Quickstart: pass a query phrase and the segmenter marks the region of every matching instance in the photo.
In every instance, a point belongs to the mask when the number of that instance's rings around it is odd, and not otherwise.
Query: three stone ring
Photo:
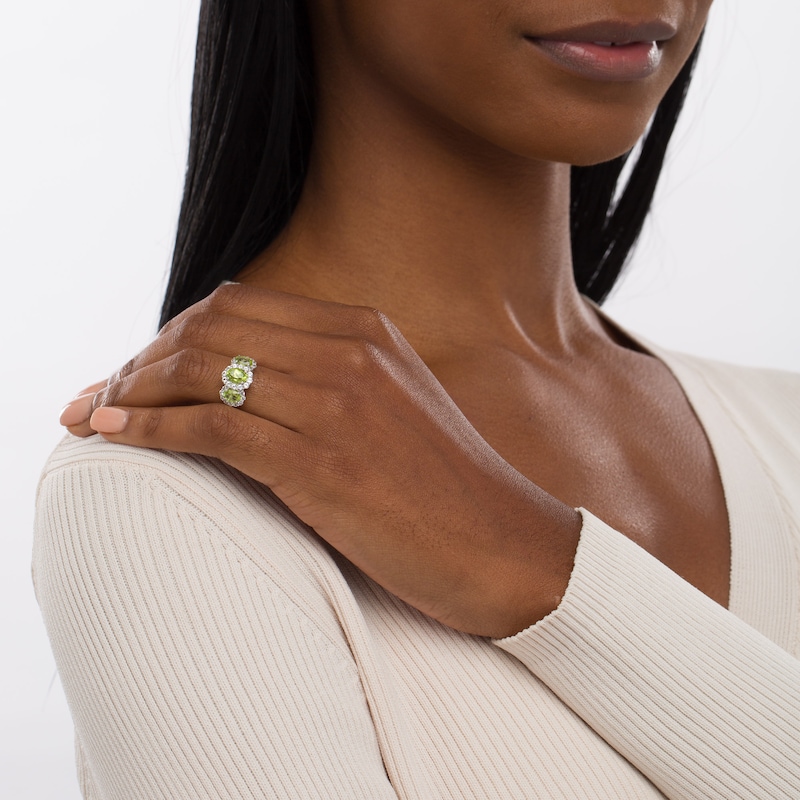
[[[245,390],[250,387],[253,381],[253,372],[257,365],[254,359],[240,355],[233,358],[230,365],[222,372],[223,385],[220,391],[219,396],[223,403],[231,407],[237,408],[242,406],[246,400]]]

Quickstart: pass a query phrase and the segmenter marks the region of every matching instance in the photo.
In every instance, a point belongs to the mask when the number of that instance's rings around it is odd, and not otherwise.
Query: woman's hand
[[[95,430],[112,442],[214,456],[269,487],[301,520],[382,586],[440,622],[473,634],[502,637],[524,629],[556,607],[568,583],[580,526],[578,514],[538,488],[512,468],[482,439],[396,328],[379,312],[239,285],[226,285],[170,322],[150,346],[125,366],[87,402],[96,386],[65,409],[61,420],[80,436]],[[254,358],[258,365],[243,408],[229,408],[219,400],[222,370],[239,354]]]

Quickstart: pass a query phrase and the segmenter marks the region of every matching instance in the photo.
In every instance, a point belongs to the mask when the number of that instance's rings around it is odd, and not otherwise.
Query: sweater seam
[[[316,639],[338,653],[341,660],[353,666],[350,648],[340,644],[326,633],[307,612],[297,605],[280,585],[268,575],[209,517],[196,506],[158,478],[143,478],[146,483],[154,494],[167,494],[183,501],[183,505],[187,506],[197,512],[195,519],[204,523],[202,530],[208,538],[219,541],[223,549],[243,570],[247,570],[255,579],[266,584],[267,591],[288,611],[292,612],[305,622],[313,633]]]
[[[338,642],[319,626],[313,617],[297,604],[283,588],[225,531],[223,527],[191,499],[171,485],[170,480],[175,478],[159,464],[147,465],[148,472],[143,471],[142,465],[109,454],[99,458],[84,457],[80,460],[92,464],[102,460],[107,466],[114,465],[120,467],[135,480],[138,485],[152,494],[179,504],[189,513],[190,518],[198,523],[198,532],[201,528],[207,537],[219,543],[228,555],[240,566],[265,585],[270,594],[281,598],[281,604],[287,604],[299,617],[305,621],[315,636],[333,650],[347,663],[353,665],[353,654],[348,645]],[[60,472],[80,471],[82,465],[70,460],[44,472],[40,486],[50,477]],[[322,593],[333,616],[341,626],[329,597]],[[156,474],[147,474],[151,469]]]

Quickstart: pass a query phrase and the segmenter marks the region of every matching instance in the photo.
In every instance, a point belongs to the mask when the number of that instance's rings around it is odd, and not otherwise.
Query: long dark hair
[[[312,59],[309,26],[303,3],[286,0],[203,0],[201,5],[193,89],[188,165],[171,271],[161,315],[161,324],[208,294],[223,280],[230,279],[270,244],[287,223],[299,199],[306,172],[314,122]],[[624,188],[617,185],[630,153],[598,166],[572,168],[571,226],[575,279],[580,291],[598,303],[604,301],[628,260],[648,213],[668,144],[682,108],[698,52],[699,44],[663,99],[642,142]]]

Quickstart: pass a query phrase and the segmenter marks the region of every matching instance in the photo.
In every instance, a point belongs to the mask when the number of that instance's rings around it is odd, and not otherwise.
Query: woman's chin
[[[528,159],[581,166],[590,166],[609,161],[630,151],[647,131],[655,105],[624,108],[621,114],[618,106],[613,114],[604,109],[590,108],[544,119],[537,112],[515,116],[501,122],[496,116],[492,121],[482,120],[469,126],[478,137],[511,154]]]
[[[532,142],[522,142],[508,148],[514,153],[525,158],[567,164],[574,166],[587,167],[610,161],[629,152],[646,132],[646,128],[637,129],[628,136],[604,136],[601,132],[592,137],[564,136],[560,141],[544,144],[540,141]]]

